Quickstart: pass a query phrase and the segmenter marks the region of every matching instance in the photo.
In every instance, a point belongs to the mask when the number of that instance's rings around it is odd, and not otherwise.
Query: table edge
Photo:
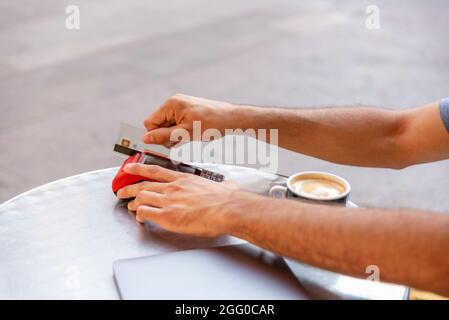
[[[49,186],[55,184],[62,182],[66,180],[91,174],[103,172],[111,170],[117,170],[120,168],[118,167],[108,167],[110,168],[106,168],[94,170],[77,174],[59,179],[53,181],[33,188],[17,195],[9,199],[2,203],[0,203],[0,210],[7,205],[12,202],[35,191]]]

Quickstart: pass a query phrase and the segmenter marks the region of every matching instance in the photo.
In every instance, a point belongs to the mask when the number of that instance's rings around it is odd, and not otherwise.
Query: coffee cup
[[[288,198],[316,202],[326,204],[346,204],[348,200],[351,188],[349,182],[343,178],[333,174],[315,171],[308,172],[303,172],[295,174],[289,177],[285,186],[277,185],[272,187],[269,192],[270,197],[277,198]]]

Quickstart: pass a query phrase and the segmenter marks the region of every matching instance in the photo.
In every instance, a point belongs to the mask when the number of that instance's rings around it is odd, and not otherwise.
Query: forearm
[[[225,213],[227,223],[224,232],[246,240],[284,256],[295,258],[311,265],[354,276],[366,277],[365,271],[367,266],[372,265],[379,267],[381,280],[409,285],[418,288],[432,291],[445,295],[449,294],[449,233],[449,217],[443,214],[397,209],[359,209],[305,204],[289,200],[278,200],[252,195],[239,191]]]
[[[236,129],[245,130],[248,135],[257,134],[259,129],[277,129],[278,144],[282,147],[325,160],[344,164],[375,167],[400,168],[414,164],[445,159],[449,157],[449,136],[440,116],[438,101],[418,108],[394,111],[375,108],[336,108],[314,109],[292,109],[266,108],[241,105],[178,94],[169,99],[145,120],[144,124],[148,131],[143,138],[144,142],[171,145],[179,139],[177,129],[184,129],[195,133],[194,127],[195,121],[201,121],[201,130],[214,129],[218,130],[223,134],[240,134]],[[274,140],[267,130],[268,142],[273,144]],[[193,139],[201,138],[201,135],[194,135]],[[259,139],[264,138],[260,134]]]
[[[266,108],[247,106],[240,106],[237,126],[241,125],[244,129],[253,128],[278,129],[278,142],[280,146],[297,152],[336,163],[375,167],[390,167],[395,168],[403,166],[400,150],[398,146],[399,137],[403,130],[402,112],[371,108],[335,108],[313,109],[292,109]]]

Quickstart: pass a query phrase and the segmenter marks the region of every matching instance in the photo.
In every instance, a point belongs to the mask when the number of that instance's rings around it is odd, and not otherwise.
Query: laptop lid
[[[309,299],[304,290],[289,269],[282,258],[250,244],[241,244],[230,246],[202,249],[189,250],[138,258],[126,259],[116,261],[113,266],[114,276],[122,299],[266,299]]]

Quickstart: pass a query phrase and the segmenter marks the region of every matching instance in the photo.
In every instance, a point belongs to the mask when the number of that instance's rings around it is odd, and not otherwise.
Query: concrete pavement
[[[421,1],[239,1],[181,0],[169,1],[109,0],[87,1],[32,0],[12,1],[0,0],[0,143],[3,147],[0,159],[0,202],[29,189],[56,179],[91,170],[119,165],[123,158],[111,152],[120,122],[140,125],[144,118],[167,98],[177,92],[237,102],[272,106],[307,107],[360,104],[398,108],[407,108],[449,96],[449,2],[441,0]],[[288,174],[309,169],[329,171],[345,176],[353,184],[352,200],[364,205],[416,207],[442,211],[449,211],[449,161],[411,167],[401,171],[359,168],[337,165],[284,151],[281,160],[282,173]],[[79,4],[81,12],[81,30],[69,31],[64,26],[66,4]],[[365,26],[365,7],[371,3],[380,7],[380,30],[368,30]]]

